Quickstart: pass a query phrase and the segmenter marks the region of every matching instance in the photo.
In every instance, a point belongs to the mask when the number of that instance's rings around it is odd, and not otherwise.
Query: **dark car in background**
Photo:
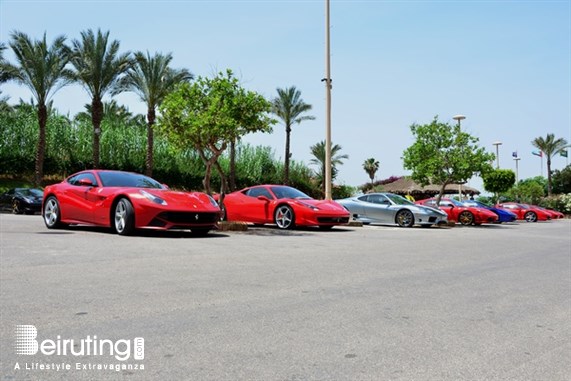
[[[32,188],[13,188],[0,195],[0,209],[10,211],[14,214],[29,214],[40,213],[43,199],[43,190]]]

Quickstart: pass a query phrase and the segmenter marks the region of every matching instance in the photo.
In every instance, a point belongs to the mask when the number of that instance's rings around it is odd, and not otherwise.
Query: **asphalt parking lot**
[[[252,228],[245,232],[214,232],[201,239],[179,232],[122,237],[99,229],[81,227],[55,231],[45,229],[41,217],[0,214],[0,224],[1,380],[407,380],[569,380],[571,361],[571,220],[472,227],[409,229],[380,226],[334,228],[331,232],[312,229],[283,232],[273,228]],[[35,355],[15,354],[16,326],[35,326],[40,348]],[[95,339],[111,341],[104,354],[72,355],[97,344]],[[135,360],[135,338],[144,338],[144,358]]]

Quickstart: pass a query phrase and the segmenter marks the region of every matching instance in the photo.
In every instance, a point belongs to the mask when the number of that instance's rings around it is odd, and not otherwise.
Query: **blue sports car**
[[[466,200],[461,203],[467,206],[484,208],[490,210],[498,215],[498,219],[495,223],[512,222],[517,219],[517,215],[504,209],[495,208],[487,205],[481,202],[474,200]]]

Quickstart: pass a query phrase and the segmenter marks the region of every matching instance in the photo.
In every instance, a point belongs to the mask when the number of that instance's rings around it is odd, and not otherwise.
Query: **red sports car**
[[[149,177],[135,173],[105,170],[88,170],[74,174],[60,183],[48,186],[44,190],[42,212],[45,223],[48,229],[64,227],[70,224],[92,225],[110,227],[120,235],[129,235],[137,229],[153,229],[157,230],[180,229],[190,229],[195,235],[204,235],[217,225],[221,212],[216,201],[205,193],[195,192],[181,192],[169,190],[166,186]]]
[[[323,229],[327,229],[337,225],[348,223],[350,215],[346,209],[335,201],[317,200],[292,187],[280,185],[260,185],[247,188],[226,195],[223,201],[224,218],[229,221],[240,221],[258,224],[275,224],[281,229],[288,229],[298,226],[318,226]]]
[[[564,214],[560,212],[555,210],[542,207],[535,205],[530,205],[530,207],[539,209],[546,212],[551,215],[551,219],[558,219],[565,218],[565,216]]]
[[[436,205],[436,198],[423,199],[415,203],[432,207],[438,207],[442,210],[448,214],[448,220],[456,221],[464,225],[479,225],[483,223],[492,223],[498,220],[498,216],[493,212],[484,208],[472,206],[466,206],[456,200],[447,198],[441,198],[439,206]]]
[[[526,204],[522,204],[513,202],[507,202],[498,204],[494,207],[502,208],[512,212],[516,214],[519,220],[524,220],[528,222],[546,221],[551,219],[551,214],[548,213],[542,210]]]

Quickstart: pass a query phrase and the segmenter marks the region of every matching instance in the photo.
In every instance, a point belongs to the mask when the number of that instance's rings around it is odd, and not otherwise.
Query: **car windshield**
[[[392,202],[397,205],[415,205],[412,202],[401,196],[395,194],[389,194],[391,193],[385,194],[385,196],[392,201],[390,202]]]
[[[41,190],[35,189],[19,188],[21,189],[17,189],[17,193],[25,197],[39,197],[43,196],[43,192]]]
[[[278,199],[290,198],[293,199],[312,199],[311,197],[296,189],[291,187],[285,186],[274,186],[270,188],[273,193],[276,197]]]
[[[458,201],[454,199],[447,199],[446,201],[450,202],[451,203],[455,206],[459,207],[463,207],[464,205]]]
[[[149,177],[140,174],[124,172],[107,172],[99,172],[99,176],[101,180],[104,187],[126,187],[147,188],[164,189],[164,186],[155,180]]]
[[[463,201],[463,203],[465,206],[478,207],[485,207],[483,208],[490,207],[490,206],[480,202],[473,200],[467,200]]]

